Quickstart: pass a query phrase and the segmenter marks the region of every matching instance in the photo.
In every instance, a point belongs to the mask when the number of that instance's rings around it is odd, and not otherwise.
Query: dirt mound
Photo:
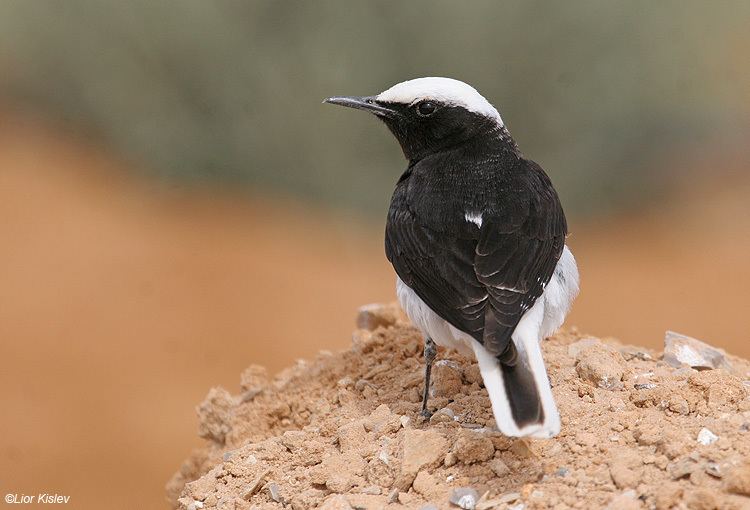
[[[561,435],[549,440],[510,439],[496,431],[489,401],[475,362],[442,350],[435,367],[430,405],[437,410],[428,423],[418,417],[422,384],[422,339],[396,307],[369,307],[360,316],[351,349],[340,353],[323,352],[313,361],[302,361],[271,379],[262,367],[252,366],[242,374],[240,395],[215,387],[199,407],[200,435],[207,440],[205,448],[195,451],[167,485],[168,497],[180,509],[321,508],[333,509],[420,508],[534,509],[597,508],[625,509],[654,508],[750,509],[750,363],[727,355],[725,369],[705,370],[670,366],[656,352],[584,336],[574,331],[559,334],[544,343],[545,356],[563,424]]]

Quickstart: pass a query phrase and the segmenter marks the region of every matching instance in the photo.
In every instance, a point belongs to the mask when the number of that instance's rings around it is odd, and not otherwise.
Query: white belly
[[[566,246],[551,278],[542,295],[531,309],[526,312],[519,323],[519,327],[523,324],[526,317],[533,312],[538,313],[539,306],[543,306],[543,317],[539,330],[539,340],[550,336],[561,326],[579,289],[579,275],[574,257]],[[413,323],[425,336],[430,338],[439,345],[455,349],[467,356],[473,355],[472,343],[474,339],[469,335],[457,329],[439,316],[409,287],[397,276],[396,290],[400,304]]]

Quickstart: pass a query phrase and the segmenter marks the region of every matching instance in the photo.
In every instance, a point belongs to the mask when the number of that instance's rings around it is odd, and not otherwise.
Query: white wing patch
[[[378,101],[390,102],[410,105],[418,101],[429,99],[451,105],[463,107],[470,111],[481,114],[496,120],[500,126],[504,125],[499,113],[477,90],[465,83],[454,79],[439,77],[426,77],[406,81],[395,85],[377,96]]]
[[[482,227],[482,215],[481,213],[477,213],[467,212],[464,217],[466,221],[472,223],[476,225],[480,228]]]

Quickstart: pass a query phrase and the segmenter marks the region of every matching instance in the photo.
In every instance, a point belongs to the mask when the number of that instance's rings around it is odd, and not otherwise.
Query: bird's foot
[[[425,421],[429,421],[433,414],[433,412],[426,408],[424,408],[420,411],[420,415]]]

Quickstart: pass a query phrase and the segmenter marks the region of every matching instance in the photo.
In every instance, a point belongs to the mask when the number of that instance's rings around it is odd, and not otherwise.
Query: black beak
[[[391,118],[397,116],[398,112],[382,103],[379,103],[374,96],[367,96],[363,97],[355,96],[336,96],[325,99],[323,103],[328,103],[368,111],[378,116]]]

